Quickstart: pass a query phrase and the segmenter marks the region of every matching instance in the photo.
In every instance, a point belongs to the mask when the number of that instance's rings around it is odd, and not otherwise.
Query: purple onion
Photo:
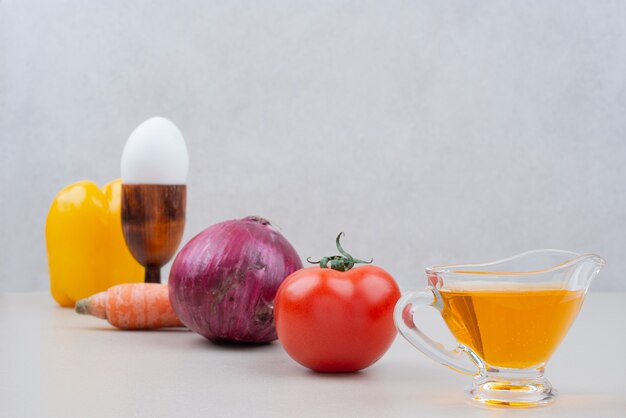
[[[302,268],[301,260],[292,245],[264,219],[257,217],[247,217],[243,219],[226,221],[207,228],[187,243],[177,255],[171,269],[168,283],[170,301],[177,316],[187,327],[213,341],[231,341],[255,343],[271,342],[277,338],[273,319],[273,304],[276,293],[283,280],[293,272]]]

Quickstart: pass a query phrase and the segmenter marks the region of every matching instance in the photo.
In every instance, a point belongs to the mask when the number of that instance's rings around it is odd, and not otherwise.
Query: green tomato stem
[[[340,232],[336,239],[336,245],[340,255],[327,256],[318,261],[312,261],[309,256],[306,260],[312,264],[319,264],[321,268],[330,268],[339,271],[344,272],[349,270],[359,263],[365,264],[369,264],[373,262],[373,259],[366,261],[354,258],[351,254],[344,250],[340,243],[340,239],[344,233]]]

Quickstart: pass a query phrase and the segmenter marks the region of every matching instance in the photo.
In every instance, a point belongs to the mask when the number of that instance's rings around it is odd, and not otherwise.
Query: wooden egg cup
[[[128,184],[122,184],[121,212],[123,233],[129,250],[137,261],[145,267],[145,283],[160,283],[160,269],[174,256],[183,236],[185,221],[186,199],[186,185]]]

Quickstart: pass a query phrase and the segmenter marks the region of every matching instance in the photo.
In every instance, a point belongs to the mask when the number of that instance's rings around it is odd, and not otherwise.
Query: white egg
[[[140,124],[131,134],[126,143],[121,157],[121,174],[123,182],[129,184],[185,184],[188,172],[189,161],[187,149],[183,136],[177,127],[168,119],[161,117],[153,117]]]

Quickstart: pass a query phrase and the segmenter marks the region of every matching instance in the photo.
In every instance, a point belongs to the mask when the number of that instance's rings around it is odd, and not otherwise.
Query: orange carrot
[[[127,283],[114,286],[103,292],[98,293],[77,302],[75,308],[76,312],[80,314],[89,314],[103,319],[107,319],[110,324],[123,329],[151,329],[163,327],[177,327],[184,326],[176,316],[170,304],[167,285],[151,283]]]

